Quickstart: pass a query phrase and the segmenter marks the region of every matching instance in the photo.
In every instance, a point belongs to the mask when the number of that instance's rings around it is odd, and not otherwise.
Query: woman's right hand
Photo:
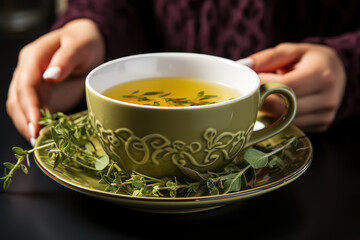
[[[17,66],[14,72],[12,80],[10,84],[6,106],[9,114],[18,130],[33,144],[38,133],[41,127],[38,123],[41,117],[40,108],[47,108],[52,112],[65,111],[69,110],[81,101],[84,93],[84,82],[85,76],[90,70],[104,61],[105,53],[104,41],[100,32],[95,23],[87,19],[78,19],[67,23],[64,27],[46,34],[33,42],[25,46],[20,52]]]

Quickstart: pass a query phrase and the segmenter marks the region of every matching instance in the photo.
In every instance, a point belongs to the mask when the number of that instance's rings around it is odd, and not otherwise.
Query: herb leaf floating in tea
[[[223,102],[241,96],[242,94],[240,90],[231,86],[224,84],[220,81],[216,81],[196,78],[178,77],[156,77],[154,78],[138,79],[134,81],[128,81],[120,83],[105,90],[102,94],[107,97],[117,100],[129,103],[142,105],[170,107],[197,106]]]
[[[267,168],[283,168],[286,164],[285,150],[294,147],[301,149],[297,147],[301,139],[293,136],[286,137],[282,142],[272,146],[268,146],[256,145],[244,151],[245,152],[223,169],[217,172],[200,173],[187,167],[179,166],[179,169],[189,178],[189,182],[183,183],[179,182],[176,178],[163,178],[159,179],[148,176],[135,171],[130,174],[126,174],[119,166],[106,155],[99,155],[93,141],[95,132],[91,125],[86,111],[76,114],[68,116],[62,113],[51,114],[48,110],[42,110],[42,117],[40,123],[50,128],[51,139],[44,141],[43,145],[34,148],[30,150],[25,150],[19,147],[13,148],[17,161],[15,164],[8,162],[4,162],[5,171],[5,175],[0,178],[3,182],[3,189],[8,189],[16,172],[20,169],[23,173],[28,174],[28,167],[30,167],[30,155],[36,151],[42,149],[46,149],[55,169],[61,164],[72,166],[84,170],[84,175],[89,172],[93,172],[99,176],[99,181],[104,187],[104,191],[135,196],[166,197],[179,197],[225,194],[251,188],[256,181],[257,175],[256,170]],[[200,97],[206,94],[199,92]],[[155,92],[151,92],[147,95],[155,94]],[[138,94],[136,91],[131,94]]]
[[[203,91],[198,92],[196,97],[192,99],[184,98],[180,98],[170,97],[171,93],[166,93],[159,91],[153,91],[142,93],[141,95],[139,91],[135,91],[130,94],[121,96],[126,99],[137,99],[137,104],[145,105],[160,106],[196,106],[212,104],[216,103],[216,101],[208,101],[218,97],[217,95],[205,95],[205,92]],[[163,104],[160,103],[163,102]]]
[[[146,92],[141,95],[156,95],[163,94],[163,92],[155,91],[151,92]]]

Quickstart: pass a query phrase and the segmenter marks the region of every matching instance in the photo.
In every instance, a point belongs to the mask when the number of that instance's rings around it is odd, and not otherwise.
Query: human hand
[[[258,73],[262,83],[273,81],[277,81],[285,83],[293,89],[297,97],[298,108],[293,123],[305,131],[310,132],[321,132],[326,130],[332,123],[342,100],[346,81],[344,66],[334,50],[329,47],[315,44],[297,43],[283,43],[273,48],[267,49],[254,54],[249,57],[253,62],[251,68]],[[284,112],[285,104],[281,97],[272,94],[266,101],[263,106],[263,110],[279,115]]]
[[[82,98],[84,93],[84,75],[96,66],[103,62],[105,53],[104,41],[96,25],[91,20],[83,19],[78,19],[70,22],[63,27],[59,29],[46,34],[33,42],[25,46],[20,52],[17,66],[14,72],[12,80],[10,84],[6,106],[8,113],[12,119],[17,129],[33,144],[38,133],[41,127],[38,123],[41,116],[39,108],[48,108],[51,112],[66,111],[77,105]]]

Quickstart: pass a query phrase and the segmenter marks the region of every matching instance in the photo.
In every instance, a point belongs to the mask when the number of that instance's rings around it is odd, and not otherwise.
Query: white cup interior
[[[229,86],[238,90],[241,94],[240,98],[244,98],[256,91],[260,84],[260,80],[254,71],[247,67],[234,61],[218,57],[201,54],[189,53],[155,53],[151,54],[144,54],[131,56],[117,59],[103,64],[91,71],[86,80],[86,87],[90,90],[100,95],[108,89],[119,84],[134,80],[150,78],[167,77],[200,78],[210,81],[214,81]]]

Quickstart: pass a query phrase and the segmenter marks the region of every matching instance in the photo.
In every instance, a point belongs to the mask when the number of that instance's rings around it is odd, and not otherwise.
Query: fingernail
[[[30,135],[31,136],[29,140],[31,145],[34,147],[36,140],[36,135],[34,126],[32,122],[29,122],[28,124],[28,128]]]
[[[36,142],[36,139],[32,137],[30,139],[30,143],[32,147],[34,147]]]
[[[237,62],[241,64],[245,65],[251,68],[254,64],[254,61],[250,58],[244,58],[237,61]]]
[[[31,122],[28,123],[28,128],[31,138],[34,138],[35,140],[36,136],[35,129],[33,123]]]
[[[61,71],[60,67],[54,66],[52,67],[47,68],[45,72],[43,74],[43,79],[47,79],[56,80],[59,78]]]

